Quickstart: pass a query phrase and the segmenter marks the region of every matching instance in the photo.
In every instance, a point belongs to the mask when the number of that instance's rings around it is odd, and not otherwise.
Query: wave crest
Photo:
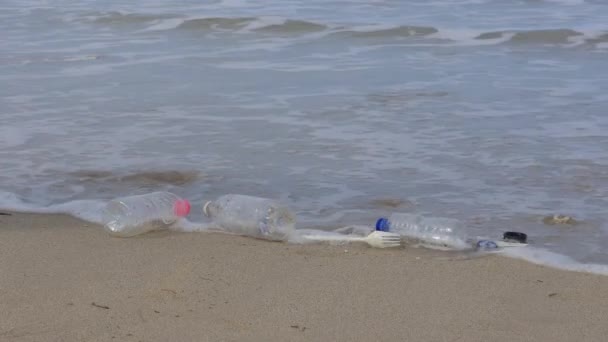
[[[132,13],[124,13],[113,11],[112,12],[98,13],[93,13],[85,16],[85,18],[97,24],[114,25],[142,24],[154,22],[162,20],[169,19],[177,18],[178,16],[170,14],[154,14]]]
[[[360,39],[403,39],[407,38],[428,39],[437,44],[454,42],[459,43],[463,42],[474,45],[505,44],[576,45],[580,44],[596,45],[608,42],[608,31],[600,31],[590,32],[568,28],[555,28],[524,30],[476,31],[472,30],[452,30],[448,28],[439,28],[431,26],[401,25],[392,26],[380,25],[338,25],[305,20],[263,16],[255,17],[187,17],[170,14],[152,14],[107,12],[90,14],[85,16],[87,21],[102,25],[144,25],[153,30],[178,30],[211,32],[216,31],[246,33],[256,33],[268,35],[294,35],[322,32],[317,38]]]
[[[552,44],[565,44],[570,42],[571,38],[581,36],[585,34],[571,29],[544,29],[542,30],[516,31],[502,31],[486,32],[477,36],[476,39],[482,40],[502,38],[507,35],[511,35],[509,41],[515,43],[529,43]]]

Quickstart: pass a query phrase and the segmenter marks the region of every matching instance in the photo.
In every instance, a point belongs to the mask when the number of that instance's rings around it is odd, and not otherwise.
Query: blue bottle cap
[[[477,242],[477,247],[483,249],[494,249],[498,248],[498,246],[494,241],[488,240],[481,240]]]
[[[376,230],[388,232],[390,228],[390,223],[388,219],[386,218],[379,218],[376,223]]]

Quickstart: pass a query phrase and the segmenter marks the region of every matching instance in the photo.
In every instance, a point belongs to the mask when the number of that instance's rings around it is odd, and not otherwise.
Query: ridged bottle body
[[[123,197],[114,199],[108,202],[104,210],[104,226],[106,230],[110,235],[120,237],[129,237],[164,228],[170,225],[189,212],[189,203],[185,200],[174,194],[169,192],[154,192],[146,194]]]
[[[236,194],[228,194],[220,197],[213,201],[207,202],[203,208],[204,214],[223,230],[234,234],[243,235],[265,239],[282,241],[287,239],[295,230],[295,224],[296,220],[295,216],[288,208],[277,201],[272,199]]]
[[[449,218],[433,217],[424,217],[419,215],[407,213],[393,213],[387,218],[380,218],[376,224],[376,229],[379,230],[397,233],[405,237],[417,240],[424,244],[437,247],[443,247],[464,248],[469,247],[465,233],[464,225],[458,220]]]

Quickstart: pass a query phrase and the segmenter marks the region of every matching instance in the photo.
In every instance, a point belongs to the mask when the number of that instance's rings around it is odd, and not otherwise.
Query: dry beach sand
[[[605,341],[608,334],[608,277],[584,273],[562,271],[498,256],[470,257],[464,255],[409,248],[388,250],[373,249],[362,245],[333,246],[323,245],[290,245],[221,234],[160,232],[127,239],[111,238],[98,226],[66,216],[13,213],[0,216],[0,341]]]

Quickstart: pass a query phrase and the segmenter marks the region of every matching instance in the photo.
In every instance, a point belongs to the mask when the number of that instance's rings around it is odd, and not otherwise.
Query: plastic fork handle
[[[365,237],[338,236],[316,235],[304,235],[303,237],[306,239],[318,241],[366,241]]]

